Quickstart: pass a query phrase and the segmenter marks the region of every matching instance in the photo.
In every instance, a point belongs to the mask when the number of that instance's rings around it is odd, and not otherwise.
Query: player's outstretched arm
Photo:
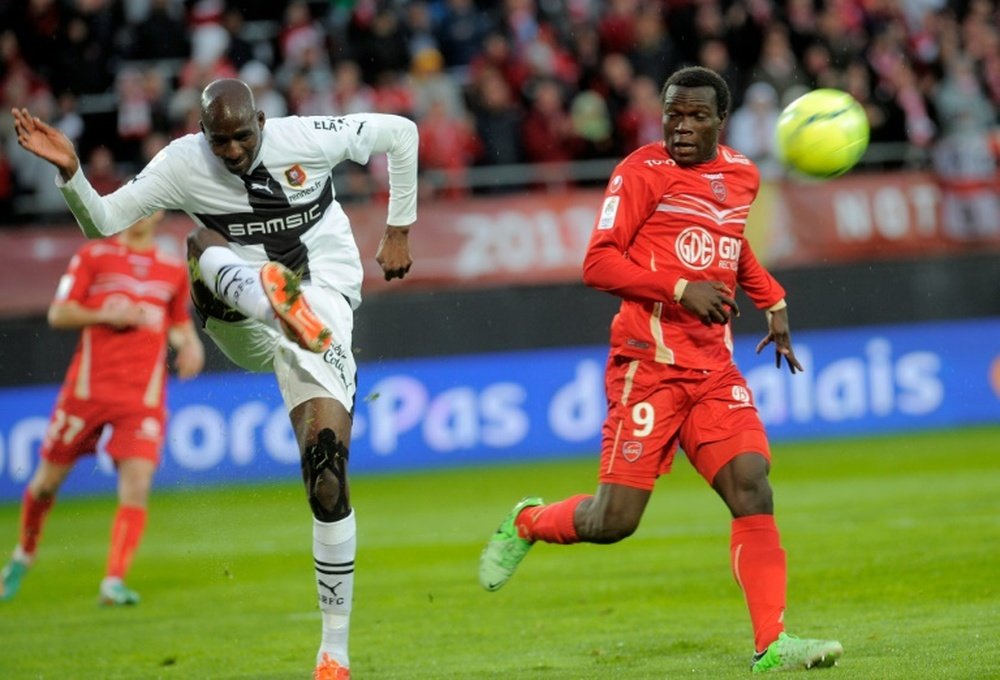
[[[73,144],[63,133],[34,116],[25,108],[11,110],[14,120],[14,127],[18,142],[21,147],[54,165],[59,171],[63,181],[68,181],[79,169],[80,164]]]
[[[791,373],[802,372],[803,368],[795,356],[790,339],[790,327],[788,319],[787,308],[782,308],[775,311],[767,311],[767,317],[769,330],[768,335],[759,342],[756,348],[758,354],[772,341],[775,345],[775,351],[776,367],[780,369],[782,357],[786,360]]]
[[[388,225],[378,247],[375,258],[383,270],[386,281],[395,278],[403,278],[410,269],[413,262],[410,252],[408,240],[409,227],[400,227]]]

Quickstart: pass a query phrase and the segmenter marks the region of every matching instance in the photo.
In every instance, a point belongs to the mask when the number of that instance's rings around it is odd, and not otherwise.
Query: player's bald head
[[[203,90],[201,98],[201,128],[213,154],[225,163],[227,170],[238,175],[248,172],[261,147],[265,116],[264,112],[256,110],[253,94],[245,83],[236,79],[221,79],[211,83]]]
[[[226,120],[246,120],[256,116],[256,108],[253,94],[251,88],[241,80],[235,79],[221,79],[212,82],[204,88],[201,97],[201,119],[203,123],[210,126],[214,123]]]

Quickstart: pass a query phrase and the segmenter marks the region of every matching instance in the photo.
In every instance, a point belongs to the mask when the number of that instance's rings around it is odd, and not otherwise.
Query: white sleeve
[[[182,207],[171,196],[172,184],[165,175],[162,161],[165,150],[160,152],[134,179],[108,195],[102,196],[95,190],[85,176],[81,167],[68,181],[63,182],[57,173],[56,182],[69,208],[87,238],[99,238],[122,232],[140,219],[162,208],[171,209]]]
[[[418,155],[419,138],[416,124],[407,118],[393,114],[365,113],[348,115],[343,117],[354,133],[340,139],[348,139],[347,157],[358,163],[367,163],[371,153],[386,153],[388,160],[389,193],[387,225],[403,227],[416,222]]]

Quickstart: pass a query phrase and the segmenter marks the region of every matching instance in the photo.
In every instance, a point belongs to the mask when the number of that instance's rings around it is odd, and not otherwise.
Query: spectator
[[[649,77],[641,76],[634,79],[631,87],[628,105],[618,118],[616,126],[620,130],[623,146],[621,155],[627,155],[639,147],[662,139],[663,134],[662,109],[660,98],[660,86]]]
[[[461,91],[455,79],[443,72],[444,60],[440,53],[432,47],[416,53],[412,59],[409,77],[409,86],[413,99],[413,114],[418,120],[427,114],[432,102],[441,102],[450,118],[460,118],[465,116],[466,110]]]
[[[632,65],[635,76],[645,76],[661,84],[674,69],[674,48],[659,10],[655,8],[645,8],[636,18],[634,24],[634,41],[628,46],[626,53]]]
[[[299,111],[308,111],[312,114],[328,114],[332,112],[331,91],[333,84],[333,75],[326,51],[322,46],[309,46],[304,48],[294,61],[285,61],[274,76],[280,88],[288,92],[290,103],[294,98]],[[296,83],[297,93],[292,96],[292,82]],[[303,91],[308,91],[308,95],[303,97]],[[306,101],[311,102],[308,106],[303,105]]]
[[[13,106],[31,106],[37,110],[40,106],[51,109],[52,91],[45,79],[31,67],[21,51],[21,42],[12,30],[0,31],[0,102],[5,113]]]
[[[333,113],[339,115],[369,111],[374,108],[374,92],[371,87],[364,83],[361,78],[361,70],[355,62],[346,60],[336,64],[334,71],[334,80],[332,97]]]
[[[574,95],[570,101],[569,112],[573,131],[579,145],[575,155],[577,159],[584,160],[607,158],[614,157],[614,140],[612,134],[612,124],[605,100],[600,94],[592,90],[585,90]]]
[[[521,128],[522,114],[513,97],[506,80],[495,69],[482,74],[473,95],[473,109],[476,119],[477,136],[482,141],[483,151],[478,160],[478,164],[492,166],[520,163],[523,159]]]
[[[555,38],[554,32],[547,27],[538,31],[536,37],[525,43],[522,47],[523,60],[528,69],[528,76],[522,86],[521,95],[525,98],[531,98],[536,82],[546,80],[556,80],[564,91],[568,92],[575,88],[579,75],[579,70],[570,52],[562,47]]]
[[[264,112],[267,118],[281,117],[288,114],[288,108],[284,97],[274,89],[272,75],[270,69],[260,61],[252,60],[243,65],[238,76],[251,87],[258,109]]]
[[[574,24],[570,39],[570,48],[573,59],[578,68],[578,79],[576,85],[576,89],[581,91],[590,89],[601,90],[601,67],[603,55],[600,45],[600,40],[596,28],[585,24]]]
[[[103,39],[92,31],[91,23],[86,17],[78,15],[70,18],[65,27],[64,34],[57,44],[53,58],[55,69],[49,80],[55,91],[69,90],[77,94],[96,94],[104,92],[115,81],[109,67],[111,45],[109,36]]]
[[[64,91],[57,99],[58,114],[53,124],[75,144],[78,144],[85,130],[85,123],[83,118],[77,110],[77,98],[70,91]]]
[[[422,0],[406,3],[405,12],[405,29],[408,35],[408,43],[411,59],[415,59],[418,55],[427,51],[434,51],[440,54],[438,42],[435,32],[435,26],[431,8],[429,3]]]
[[[431,190],[441,197],[451,199],[463,197],[468,193],[467,171],[482,150],[481,144],[475,133],[473,126],[466,113],[454,114],[442,100],[432,100],[424,114],[417,123],[420,136],[419,155],[419,164],[423,171],[440,171],[445,180],[442,186],[433,185]]]
[[[180,60],[188,58],[190,50],[188,32],[183,20],[183,4],[172,0],[151,0],[151,7],[148,16],[132,28],[126,35],[130,35],[131,39],[126,53],[130,58],[140,60],[163,60],[167,59]]]
[[[225,55],[228,45],[228,34],[218,23],[206,23],[196,28],[192,34],[192,49],[190,58],[183,66],[178,76],[178,87],[199,92],[210,82],[219,79],[236,77],[236,71]]]
[[[529,75],[529,69],[524,62],[513,54],[509,39],[501,32],[491,32],[485,38],[481,50],[468,66],[468,81],[473,89],[477,87],[480,80],[487,71],[496,71],[502,76],[511,92],[521,92]]]
[[[116,164],[115,159],[108,147],[100,145],[92,148],[85,166],[85,173],[92,185],[99,194],[106,195],[118,189],[123,183],[124,178],[118,170]]]
[[[826,45],[818,41],[806,47],[802,59],[803,70],[806,75],[809,89],[824,88],[836,88],[839,75],[833,67],[831,55]]]
[[[154,128],[153,104],[149,99],[142,72],[135,68],[126,68],[119,71],[117,81],[117,136],[123,143],[129,157],[138,156],[138,149],[141,142]]]
[[[308,3],[303,0],[296,0],[288,4],[285,11],[283,24],[278,37],[279,53],[284,64],[293,68],[303,65],[303,56],[308,50],[316,51],[323,50],[325,35],[318,23],[314,21]]]
[[[244,17],[239,5],[229,5],[223,14],[221,23],[228,35],[228,46],[226,52],[226,58],[236,69],[240,69],[255,58],[254,46],[242,36],[244,24]]]
[[[640,12],[640,0],[610,0],[598,23],[598,30],[600,38],[601,48],[604,53],[613,53],[626,54],[635,46],[637,30],[637,16]]]
[[[22,3],[12,3],[16,9],[12,11],[12,22],[8,27],[17,38],[26,61],[44,77],[51,78],[58,65],[52,60],[58,53],[58,43],[60,30],[67,19],[67,6],[56,0],[27,0]]]
[[[543,184],[549,189],[564,187],[568,184],[571,170],[568,163],[575,159],[580,150],[581,142],[575,131],[572,119],[565,106],[562,88],[556,80],[539,81],[532,94],[531,104],[523,122],[522,136],[526,161],[545,165],[540,171]]]
[[[725,143],[745,155],[757,165],[762,179],[772,179],[781,175],[781,166],[777,158],[775,144],[775,129],[780,112],[777,93],[769,83],[759,82],[750,85],[745,94],[744,103],[732,113],[728,125]]]
[[[948,65],[948,70],[936,94],[936,104],[944,136],[936,143],[933,153],[934,166],[943,190],[942,213],[944,230],[951,236],[963,240],[996,237],[1000,232],[1000,195],[997,191],[999,157],[992,139],[993,129],[997,124],[996,111],[982,89],[976,77],[971,60],[965,54],[955,55]]]
[[[464,80],[464,73],[467,68],[480,53],[487,35],[494,27],[486,13],[478,8],[475,0],[446,0],[442,16],[437,26],[436,37],[447,67],[460,81]]]
[[[713,38],[703,41],[698,53],[698,64],[710,69],[720,74],[730,87],[733,92],[733,105],[737,106],[742,103],[744,75],[740,68],[736,65],[731,57],[728,45],[724,40],[717,38]]]
[[[414,93],[408,80],[402,77],[399,72],[393,69],[389,69],[378,74],[373,92],[374,110],[381,113],[391,113],[412,118],[415,101]]]
[[[624,55],[613,53],[605,56],[602,65],[602,83],[599,91],[603,94],[606,102],[611,120],[618,120],[629,104],[631,87],[634,79],[634,74],[631,64]],[[614,137],[615,148],[620,154],[623,148],[622,131],[615,128],[613,133]]]
[[[349,28],[348,37],[352,47],[352,53],[362,72],[363,79],[368,83],[373,84],[387,72],[398,73],[406,73],[410,63],[410,54],[407,35],[394,12],[389,9],[381,9],[367,23],[360,20],[353,21]]]
[[[751,77],[754,82],[766,82],[772,86],[780,98],[783,98],[787,91],[796,86],[808,86],[809,84],[799,67],[790,45],[787,31],[783,26],[773,25],[766,32],[760,58],[753,68]]]

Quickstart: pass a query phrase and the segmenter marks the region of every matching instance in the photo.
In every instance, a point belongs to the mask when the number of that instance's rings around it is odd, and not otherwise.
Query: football
[[[787,168],[807,176],[817,178],[832,178],[847,172],[860,160],[869,143],[869,126],[867,116],[861,105],[849,94],[840,90],[827,88],[812,90],[788,104],[779,115],[776,127],[776,146],[779,159]]]

